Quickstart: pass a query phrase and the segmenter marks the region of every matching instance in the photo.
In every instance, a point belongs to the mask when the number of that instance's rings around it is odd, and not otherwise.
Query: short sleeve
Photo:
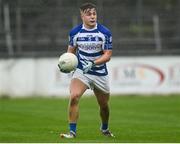
[[[81,29],[82,27],[82,25],[83,24],[79,25],[73,28],[69,33],[69,45],[73,47],[74,47],[78,44],[76,44],[76,40],[77,36]]]
[[[105,36],[105,41],[104,50],[107,50],[112,49],[112,35],[109,31]]]
[[[73,47],[76,46],[75,39],[74,40],[75,36],[76,35],[73,35],[70,31],[69,38],[69,45]]]

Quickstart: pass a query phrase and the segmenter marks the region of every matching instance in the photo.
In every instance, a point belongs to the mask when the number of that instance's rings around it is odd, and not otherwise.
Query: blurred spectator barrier
[[[15,57],[56,57],[66,51],[68,43],[68,34],[71,28],[81,22],[78,8],[85,0],[74,0],[73,1],[61,0],[0,0],[0,58]],[[180,0],[89,0],[97,5],[98,9],[98,21],[104,24],[112,31],[113,37],[113,56],[133,56],[156,55],[180,55]]]
[[[108,64],[109,73],[110,79],[110,86],[112,94],[165,94],[180,93],[180,57],[125,57],[123,58],[113,58]],[[71,74],[66,74],[60,73],[58,69],[57,64],[58,59],[54,58],[21,58],[19,59],[12,59],[0,60],[0,94],[23,97],[21,96],[31,96],[35,95],[46,96],[65,96],[69,95],[69,86]],[[85,94],[92,94],[90,90]]]

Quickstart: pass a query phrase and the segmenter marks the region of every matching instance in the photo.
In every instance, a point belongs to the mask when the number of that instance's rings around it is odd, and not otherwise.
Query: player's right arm
[[[77,54],[76,53],[76,47],[74,46],[69,45],[67,51],[69,53]]]
[[[82,26],[82,25],[82,24],[75,27],[70,31],[69,36],[69,44],[67,52],[69,52],[75,54],[76,54],[77,44],[77,35],[80,30],[81,30]]]

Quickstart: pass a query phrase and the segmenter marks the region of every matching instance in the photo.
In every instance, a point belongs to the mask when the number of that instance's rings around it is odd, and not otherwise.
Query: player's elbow
[[[111,59],[111,57],[107,57],[107,60],[105,61],[109,62]]]
[[[106,63],[107,62],[111,60],[112,52],[111,50],[107,50],[109,51],[104,51],[106,59]]]

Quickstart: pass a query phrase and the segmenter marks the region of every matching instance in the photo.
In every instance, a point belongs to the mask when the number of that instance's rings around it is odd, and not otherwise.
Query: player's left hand
[[[83,72],[84,74],[88,72],[90,69],[91,71],[91,68],[96,64],[92,61],[85,61],[86,64],[83,68]]]

